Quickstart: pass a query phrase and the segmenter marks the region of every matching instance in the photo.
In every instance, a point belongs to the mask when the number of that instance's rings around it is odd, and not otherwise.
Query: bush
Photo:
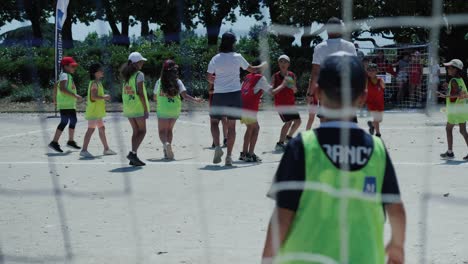
[[[4,79],[1,79],[0,82],[0,97],[2,98],[8,96],[12,93],[13,89],[13,88],[12,84],[8,81]]]
[[[41,100],[41,92],[38,86],[36,89],[33,85],[27,85],[25,86],[21,86],[17,88],[14,89],[11,96],[10,95],[10,100],[13,102],[28,102],[38,99],[36,100]]]

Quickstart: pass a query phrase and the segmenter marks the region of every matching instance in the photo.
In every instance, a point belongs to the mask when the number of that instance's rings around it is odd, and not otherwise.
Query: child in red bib
[[[368,121],[369,133],[373,135],[375,131],[376,137],[381,137],[380,128],[380,124],[383,120],[384,104],[384,94],[385,84],[383,80],[377,76],[378,69],[378,65],[374,63],[369,63],[367,69],[368,80],[367,81],[367,102],[368,110],[370,111],[374,121]]]
[[[260,73],[250,73],[244,79],[241,90],[242,100],[242,114],[241,123],[245,124],[247,127],[244,137],[243,151],[241,152],[239,160],[242,160],[248,162],[261,162],[262,160],[254,153],[255,147],[258,137],[260,127],[257,119],[257,115],[259,108],[263,91],[270,91],[271,87],[265,77]],[[257,60],[251,65],[255,66],[261,64],[261,61]]]

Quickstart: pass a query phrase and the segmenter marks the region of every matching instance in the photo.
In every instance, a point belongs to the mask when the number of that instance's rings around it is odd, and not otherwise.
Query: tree
[[[89,26],[91,22],[95,21],[97,17],[96,12],[96,7],[95,3],[100,1],[86,0],[82,0],[78,1],[70,0],[67,10],[67,16],[64,22],[62,30],[63,46],[65,48],[73,48],[73,33],[72,26],[78,22],[84,23]],[[55,11],[55,5],[54,8],[54,13]]]
[[[262,18],[260,11],[260,1],[238,0],[193,0],[194,11],[196,12],[201,23],[206,27],[208,43],[210,45],[216,45],[218,40],[219,33],[224,20],[227,22],[236,22],[237,18],[234,12],[236,8],[240,7],[240,14],[244,16],[250,16],[254,15],[257,20]]]
[[[10,18],[17,19],[23,22],[25,19],[30,20],[31,24],[32,32],[31,44],[34,46],[42,46],[42,37],[41,24],[46,23],[46,19],[50,16],[51,12],[51,5],[50,1],[44,0],[17,0],[16,5],[17,11],[10,10]],[[7,6],[12,1],[7,1]],[[3,9],[3,3],[2,6]]]
[[[135,25],[136,21],[129,16],[134,11],[136,6],[135,1],[121,0],[103,0],[101,1],[96,1],[97,18],[105,19],[110,25],[113,36],[113,43],[119,45],[130,46],[129,27]],[[117,25],[119,23],[121,23],[121,28],[119,29]]]

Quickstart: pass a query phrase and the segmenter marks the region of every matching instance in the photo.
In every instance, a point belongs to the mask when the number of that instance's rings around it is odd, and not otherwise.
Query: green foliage
[[[13,87],[11,83],[8,80],[4,79],[0,79],[0,98],[2,98],[8,96],[12,93],[13,89]]]
[[[21,86],[14,89],[10,97],[11,102],[29,102],[34,100],[41,99],[41,91],[39,87],[34,87],[34,85],[28,85],[24,86]]]

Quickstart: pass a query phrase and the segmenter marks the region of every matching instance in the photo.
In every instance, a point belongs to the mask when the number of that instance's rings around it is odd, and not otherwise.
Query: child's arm
[[[56,99],[57,95],[58,84],[59,85],[61,85],[57,82],[54,83],[53,92],[53,102],[55,106],[57,103]]]
[[[108,100],[110,99],[110,95],[105,94],[107,95],[99,96],[98,93],[98,88],[96,84],[97,83],[93,83],[91,87],[91,91],[90,96],[91,101],[102,100]]]
[[[62,93],[72,97],[75,97],[77,99],[82,99],[80,98],[82,97],[77,94],[75,94],[71,92],[67,89],[67,82],[69,81],[65,80],[62,80],[64,81],[60,81],[60,90]]]
[[[139,97],[141,102],[142,102],[144,109],[145,117],[148,113],[148,106],[147,106],[144,94],[143,83],[143,81],[137,83],[137,93]]]
[[[294,219],[295,212],[287,209],[276,207],[275,211],[274,211],[269,224],[266,239],[262,256],[262,264],[272,263],[273,256],[276,256],[279,249],[286,239],[290,228]]]
[[[200,103],[202,102],[202,99],[193,97],[190,95],[185,91],[184,90],[181,94],[182,97],[186,100],[191,102]]]
[[[286,84],[285,80],[283,80],[283,81],[278,87],[274,88],[273,88],[271,92],[273,96],[277,94],[282,90],[287,87]]]
[[[262,62],[260,65],[256,66],[249,65],[247,69],[245,70],[251,73],[256,73],[260,72],[262,68],[266,67],[268,65],[267,62]]]
[[[406,215],[404,207],[402,203],[394,203],[385,205],[391,227],[391,239],[386,248],[386,252],[388,256],[388,263],[395,264],[400,264],[404,263],[404,247],[406,227]]]

